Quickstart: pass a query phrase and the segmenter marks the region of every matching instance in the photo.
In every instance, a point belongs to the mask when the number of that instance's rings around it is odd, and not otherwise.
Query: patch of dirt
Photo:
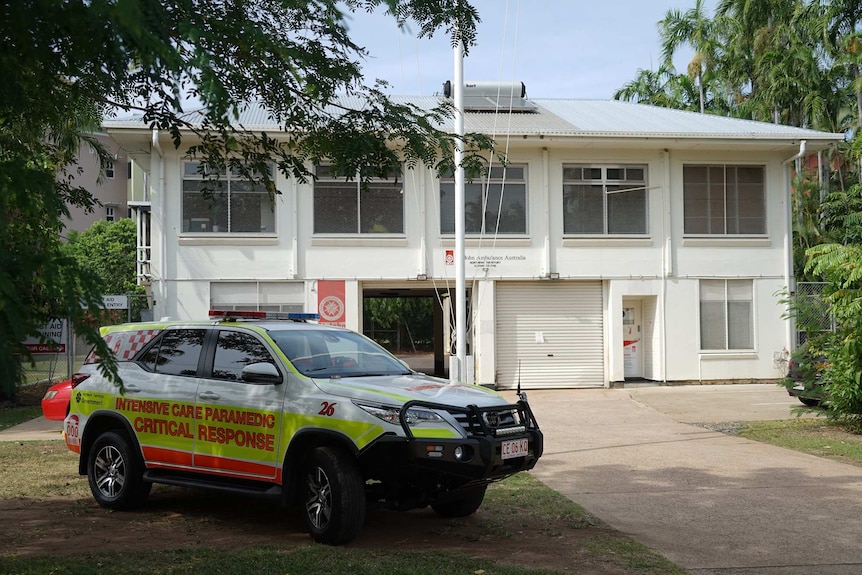
[[[37,406],[41,406],[41,400],[48,388],[58,382],[47,381],[21,386],[17,389],[15,400],[0,400],[0,410],[16,407]]]
[[[313,545],[297,511],[285,509],[266,501],[174,487],[156,486],[144,507],[135,512],[111,512],[100,507],[91,499],[54,498],[47,500],[10,499],[0,501],[0,556],[70,556],[114,550],[135,551],[175,550],[197,546],[231,549],[263,545],[287,548]],[[609,528],[592,526],[579,529],[562,525],[535,524],[528,521],[502,527],[482,509],[471,517],[459,519],[443,519],[429,509],[402,513],[369,508],[365,527],[349,547],[392,550],[453,551],[515,565],[594,575],[628,574],[623,567],[605,562],[584,551],[587,544],[622,537]]]

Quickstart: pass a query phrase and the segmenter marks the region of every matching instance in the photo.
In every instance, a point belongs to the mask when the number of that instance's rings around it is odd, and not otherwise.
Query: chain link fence
[[[797,346],[800,346],[819,333],[835,331],[835,320],[828,303],[822,295],[827,285],[825,282],[799,282],[794,299],[796,327]]]
[[[36,353],[32,355],[34,364],[24,363],[25,384],[33,384],[48,381],[57,382],[72,376],[83,363],[92,346],[84,337],[74,332],[70,325],[65,331],[64,341],[58,342],[63,347],[61,353]],[[147,309],[147,296],[143,294],[128,294],[128,309],[121,309],[113,310],[107,314],[107,322],[103,325],[113,325],[133,321],[140,321],[142,316],[146,316]]]

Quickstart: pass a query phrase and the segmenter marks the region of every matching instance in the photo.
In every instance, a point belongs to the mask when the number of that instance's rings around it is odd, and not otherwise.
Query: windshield
[[[310,377],[357,377],[379,375],[401,375],[411,373],[407,367],[383,348],[371,340],[359,334],[347,331],[307,330],[284,330],[282,331],[270,331],[269,335],[299,372]]]

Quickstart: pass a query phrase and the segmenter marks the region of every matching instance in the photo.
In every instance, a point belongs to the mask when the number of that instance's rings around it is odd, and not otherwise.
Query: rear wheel
[[[807,397],[797,396],[798,399],[805,405],[811,407],[815,407],[819,406],[821,402],[819,399]]]
[[[457,499],[440,504],[432,504],[431,507],[436,513],[444,517],[463,517],[473,514],[482,504],[486,490],[486,485],[479,488],[467,491]]]
[[[355,538],[364,523],[366,510],[365,485],[359,469],[353,457],[343,450],[335,448],[323,447],[312,450],[302,473],[303,488],[304,518],[308,531],[317,542],[325,544],[336,545],[346,543]]]
[[[102,506],[109,509],[129,509],[139,506],[149,494],[152,484],[142,480],[143,464],[138,454],[133,452],[127,439],[122,435],[113,431],[108,431],[99,436],[89,450],[87,469],[88,482],[95,500]]]

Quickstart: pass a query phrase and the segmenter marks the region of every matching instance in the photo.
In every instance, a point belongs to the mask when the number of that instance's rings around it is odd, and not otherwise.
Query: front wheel
[[[458,498],[441,504],[432,504],[431,506],[434,511],[441,516],[450,518],[463,517],[470,515],[477,511],[483,501],[486,490],[486,486],[482,486],[481,488],[471,489]]]
[[[89,450],[87,465],[88,482],[95,500],[103,507],[116,510],[129,509],[139,506],[149,494],[152,484],[142,480],[143,465],[139,456],[133,452],[127,439],[122,435],[113,431],[108,431],[99,436]]]
[[[308,531],[317,542],[332,545],[347,543],[356,537],[364,522],[366,509],[365,485],[359,469],[353,457],[345,451],[337,448],[322,447],[312,450],[302,471],[303,488],[304,518]]]
[[[821,400],[819,399],[801,396],[797,396],[800,402],[809,407],[815,407],[820,406]]]

